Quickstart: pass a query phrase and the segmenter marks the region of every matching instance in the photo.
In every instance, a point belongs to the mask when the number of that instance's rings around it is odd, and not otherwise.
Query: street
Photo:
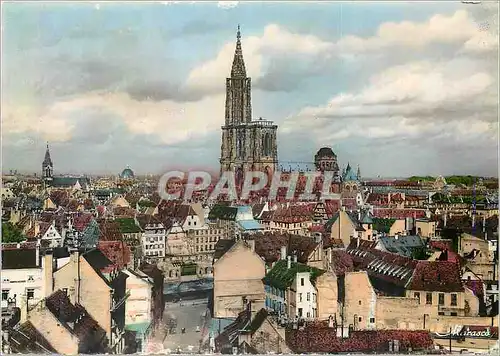
[[[167,333],[163,342],[164,352],[175,352],[180,348],[181,353],[198,353],[199,351],[201,338],[203,333],[203,329],[205,322],[207,307],[207,299],[183,301],[175,303],[167,303],[165,307],[165,311],[163,323],[166,329],[174,325],[175,333]],[[182,333],[182,328],[185,328],[185,334]],[[199,331],[196,331],[197,327],[199,327]]]

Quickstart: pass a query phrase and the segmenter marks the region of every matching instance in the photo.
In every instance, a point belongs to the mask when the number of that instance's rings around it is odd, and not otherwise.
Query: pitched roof
[[[256,314],[250,323],[247,327],[246,330],[253,334],[255,332],[259,329],[269,315],[268,311],[264,308],[261,308]]]
[[[207,219],[214,220],[218,219],[223,220],[229,220],[234,221],[236,217],[238,212],[238,208],[236,207],[225,206],[220,204],[216,204],[210,211]]]
[[[123,237],[120,230],[120,225],[118,222],[114,221],[105,220],[101,220],[98,224],[99,224],[99,229],[100,233],[99,240],[104,241],[118,241],[122,240]]]
[[[315,283],[316,278],[323,274],[325,271],[303,264],[299,263],[291,262],[291,266],[292,267],[288,268],[288,260],[279,260],[273,267],[266,275],[263,279],[263,282],[268,285],[284,290],[290,287],[293,282],[295,278],[297,273],[310,272],[310,278],[312,283]]]
[[[463,292],[464,290],[460,275],[460,270],[458,264],[452,262],[442,261],[418,261],[413,273],[413,275],[407,286],[407,288],[412,290],[444,292]]]
[[[41,268],[39,263],[37,267],[37,258],[36,248],[28,248],[10,249],[6,249],[2,247],[2,269],[13,269],[36,268]]]
[[[393,236],[383,236],[379,238],[379,243],[389,252],[396,253],[403,256],[408,257],[412,257],[414,252],[418,249],[424,248],[425,245],[422,239],[418,236],[407,235],[409,236],[398,236],[397,238]]]
[[[220,259],[236,242],[236,240],[223,239],[219,239],[215,245],[213,258],[216,260],[216,259]]]
[[[117,223],[121,233],[123,234],[134,233],[138,233],[142,231],[140,227],[136,225],[134,218],[118,218],[113,221]]]
[[[122,241],[99,241],[97,248],[101,251],[103,255],[111,261],[115,268],[120,270],[126,266],[131,262],[131,256],[132,254],[130,248],[127,244]]]
[[[56,351],[46,339],[33,325],[29,320],[14,329],[9,331],[9,339],[12,352],[17,353],[24,353],[47,354],[57,353]]]
[[[278,261],[281,253],[281,247],[286,246],[288,255],[296,255],[299,263],[307,263],[309,255],[318,247],[319,243],[312,238],[311,237],[285,233],[267,232],[253,234],[252,236],[255,242],[255,252],[264,259],[267,263]]]
[[[45,299],[45,304],[54,316],[71,332],[77,336],[80,342],[80,351],[82,346],[84,351],[79,352],[92,351],[96,345],[91,345],[90,341],[102,340],[106,333],[80,304],[73,305],[66,293],[60,290],[58,290]],[[96,334],[101,337],[93,338],[91,337]]]
[[[159,225],[157,224],[163,225],[163,224],[156,216],[152,215],[137,215],[136,219],[139,224],[140,228],[144,230],[145,229],[150,225],[154,224],[155,225]]]

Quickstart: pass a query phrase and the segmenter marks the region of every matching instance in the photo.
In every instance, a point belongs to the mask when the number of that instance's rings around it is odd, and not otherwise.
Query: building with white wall
[[[6,308],[9,299],[16,302],[16,306],[21,308],[26,307],[25,302],[29,308],[45,297],[44,285],[44,270],[40,253],[40,243],[29,242],[31,243],[11,244],[2,244],[2,259],[1,282],[2,299],[1,304],[2,308]]]
[[[165,255],[165,248],[167,232],[165,227],[162,222],[152,215],[142,215],[135,218],[142,231],[141,241],[143,254],[146,259],[154,259],[163,258]]]

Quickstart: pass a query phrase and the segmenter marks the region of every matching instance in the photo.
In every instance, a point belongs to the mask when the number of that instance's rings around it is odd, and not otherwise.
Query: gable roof
[[[255,242],[255,252],[260,256],[268,263],[274,262],[279,260],[281,253],[281,247],[286,246],[288,255],[296,255],[299,263],[307,263],[310,255],[319,246],[319,242],[317,242],[311,237],[285,233],[267,232],[252,234],[252,238]]]

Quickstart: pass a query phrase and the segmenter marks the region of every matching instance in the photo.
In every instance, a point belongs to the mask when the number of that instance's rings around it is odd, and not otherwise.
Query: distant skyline
[[[332,147],[342,165],[360,166],[362,175],[368,177],[405,177],[415,175],[462,175],[498,176],[498,4],[484,2],[480,5],[445,2],[378,3],[374,2],[273,3],[211,2],[195,3],[2,3],[2,171],[40,172],[47,140],[50,144],[55,173],[119,174],[128,164],[138,175],[147,173],[160,174],[172,168],[217,170],[220,152],[221,126],[224,122],[224,90],[234,51],[237,24],[241,24],[243,56],[253,83],[252,98],[254,118],[263,117],[278,123],[278,153],[280,161],[312,161],[317,150],[324,146]]]

